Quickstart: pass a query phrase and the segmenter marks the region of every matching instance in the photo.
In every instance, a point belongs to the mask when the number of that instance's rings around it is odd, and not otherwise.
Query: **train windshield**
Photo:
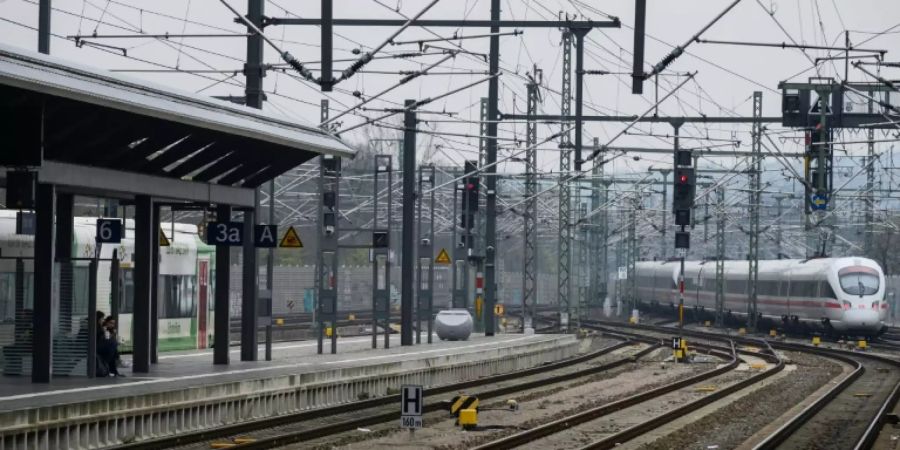
[[[852,272],[841,274],[839,278],[841,286],[844,292],[851,295],[870,295],[878,293],[880,282],[879,277],[875,274],[863,272]]]

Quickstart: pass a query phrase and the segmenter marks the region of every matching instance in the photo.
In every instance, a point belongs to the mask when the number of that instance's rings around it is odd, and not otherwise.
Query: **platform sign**
[[[122,236],[122,220],[120,219],[101,218],[96,220],[96,240],[100,243],[120,243]]]
[[[451,260],[449,255],[446,249],[442,248],[439,253],[438,255],[435,259],[435,263],[438,264],[448,265],[451,264]]]
[[[254,246],[260,248],[276,248],[278,243],[277,238],[278,234],[277,229],[277,225],[254,225]]]
[[[627,267],[623,266],[619,266],[621,267],[618,267],[618,279],[621,280],[627,280]]]
[[[423,386],[419,385],[402,385],[401,390],[401,427],[409,429],[417,429],[423,427],[423,423],[422,416],[424,408]]]
[[[207,245],[230,246],[242,246],[244,237],[243,234],[243,222],[209,222],[206,229],[207,237]]]

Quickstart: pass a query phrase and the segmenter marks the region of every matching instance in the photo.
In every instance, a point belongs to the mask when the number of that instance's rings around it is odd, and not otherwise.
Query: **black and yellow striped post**
[[[479,404],[479,400],[476,396],[462,395],[452,398],[450,405],[450,411],[453,416],[459,418],[461,411],[469,409],[477,410]]]

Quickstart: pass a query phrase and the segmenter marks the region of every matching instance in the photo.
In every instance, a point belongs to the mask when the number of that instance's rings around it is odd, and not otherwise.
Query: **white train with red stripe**
[[[882,332],[888,312],[888,305],[885,301],[885,279],[881,267],[873,260],[860,257],[820,258],[805,260],[760,260],[757,290],[757,311],[762,317],[794,324],[816,325],[841,334],[852,335],[875,335]],[[636,264],[637,298],[643,303],[678,304],[677,284],[679,269],[679,261],[641,262]],[[716,284],[716,261],[685,261],[685,307],[711,312],[715,311]],[[725,261],[724,309],[727,313],[745,317],[747,313],[749,261]]]

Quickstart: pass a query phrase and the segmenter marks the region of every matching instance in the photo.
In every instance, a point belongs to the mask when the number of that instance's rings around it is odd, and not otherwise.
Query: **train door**
[[[209,264],[209,260],[198,260],[198,267],[198,348],[202,349],[208,347],[207,336],[208,308]]]

